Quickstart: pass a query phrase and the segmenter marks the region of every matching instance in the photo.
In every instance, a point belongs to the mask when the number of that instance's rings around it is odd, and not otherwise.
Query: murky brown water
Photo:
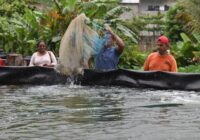
[[[200,92],[189,92],[183,91],[140,89],[113,87],[84,87],[72,85],[58,85],[56,86],[0,86],[0,140],[64,140],[68,139],[73,140],[200,140]],[[168,104],[173,105],[169,107],[165,106]]]

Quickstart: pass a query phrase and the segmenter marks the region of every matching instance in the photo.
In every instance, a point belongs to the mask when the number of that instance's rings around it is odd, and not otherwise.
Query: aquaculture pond
[[[94,87],[71,85],[56,85],[52,86],[0,86],[0,139],[3,140],[84,140],[190,140],[200,140],[200,92],[190,91],[164,90],[127,88],[115,87],[104,87],[98,86]]]

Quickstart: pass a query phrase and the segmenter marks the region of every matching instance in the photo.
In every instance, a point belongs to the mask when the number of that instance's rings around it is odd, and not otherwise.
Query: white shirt
[[[50,51],[45,51],[47,52],[43,55],[41,55],[37,52],[35,52],[32,56],[30,61],[29,66],[43,66],[45,64],[50,65],[50,64],[55,66],[56,64],[57,66],[57,61],[55,55]]]

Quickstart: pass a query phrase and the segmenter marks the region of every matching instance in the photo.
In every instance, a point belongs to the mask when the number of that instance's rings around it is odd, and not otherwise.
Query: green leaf
[[[200,34],[198,33],[193,33],[194,38],[196,39],[198,44],[200,44]]]
[[[57,42],[61,40],[61,36],[57,36],[52,38],[52,42],[56,43]]]
[[[176,43],[178,49],[184,48],[182,47],[184,46],[183,42],[179,41]]]
[[[30,44],[36,44],[37,43],[36,40],[27,40],[26,42]]]
[[[184,42],[191,42],[190,38],[184,33],[181,33],[180,35],[182,38]]]
[[[134,37],[136,36],[134,32],[133,32],[128,28],[120,24],[117,24],[117,29],[123,32],[124,35],[131,39],[134,43],[138,43],[137,39]]]

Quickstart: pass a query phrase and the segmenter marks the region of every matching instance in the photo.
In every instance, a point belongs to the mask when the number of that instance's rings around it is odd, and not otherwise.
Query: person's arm
[[[109,26],[108,27],[107,25],[106,30],[108,30],[113,37],[116,42],[116,43],[118,46],[117,50],[119,53],[120,55],[122,53],[125,46],[125,44],[121,38],[116,34],[115,34]]]
[[[149,71],[149,56],[148,56],[144,63],[144,65],[143,68],[144,66],[144,71]]]
[[[114,34],[114,36],[117,46],[118,44],[118,49],[117,49],[120,54],[123,52],[125,45],[123,41],[118,35]]]
[[[55,55],[54,56],[53,52],[49,51],[48,52],[51,62],[51,64],[45,64],[42,66],[49,67],[53,67],[57,65],[57,61]]]
[[[177,65],[176,61],[174,57],[172,57],[172,61],[171,72],[177,72]]]
[[[31,57],[31,59],[29,65],[30,66],[34,66],[34,61],[35,57],[34,53]]]
[[[50,53],[52,60],[51,64],[55,66],[56,64],[57,66],[57,61],[55,55],[54,56],[53,52],[50,51]]]

